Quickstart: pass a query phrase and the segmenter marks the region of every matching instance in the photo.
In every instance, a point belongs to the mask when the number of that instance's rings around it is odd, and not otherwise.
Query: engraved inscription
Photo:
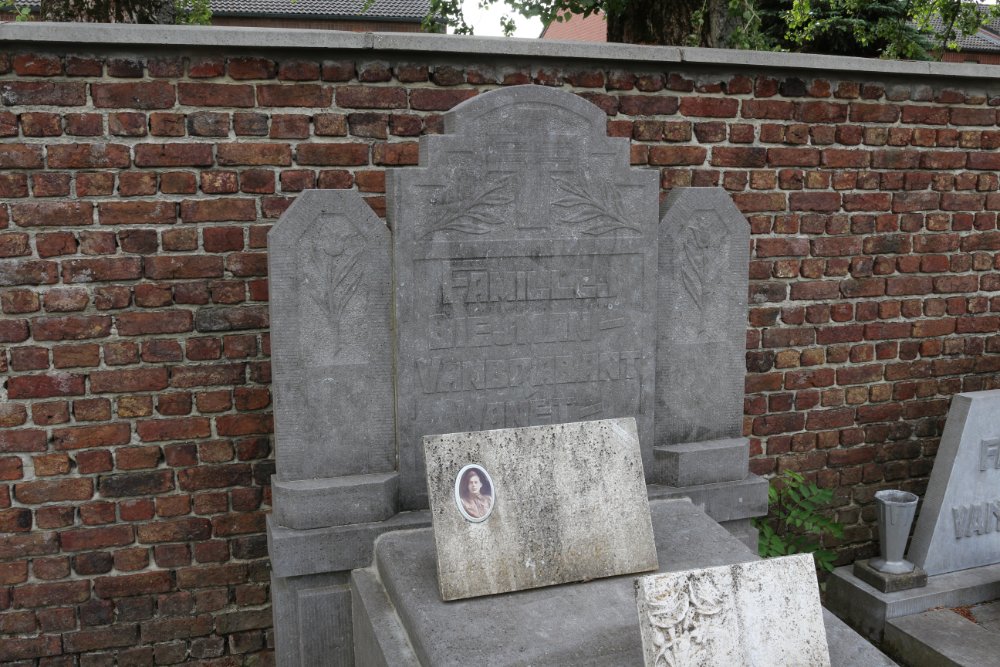
[[[1000,531],[1000,500],[992,501],[967,505],[958,505],[952,508],[952,514],[956,539],[960,539]]]
[[[655,303],[657,172],[629,168],[627,142],[606,137],[606,113],[573,95],[526,85],[490,92],[457,106],[445,119],[449,134],[429,136],[421,143],[421,166],[389,174],[387,208],[393,227],[397,341],[397,426],[403,507],[426,507],[426,488],[420,438],[426,435],[628,416],[636,417],[645,465],[651,465],[655,374],[652,313]]]

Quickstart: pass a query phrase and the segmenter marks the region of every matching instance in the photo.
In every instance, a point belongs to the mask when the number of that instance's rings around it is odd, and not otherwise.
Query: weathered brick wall
[[[0,359],[3,380],[0,433],[0,662],[44,658],[41,664],[169,664],[187,659],[222,665],[269,663],[268,563],[263,529],[272,463],[265,233],[299,191],[308,188],[356,188],[384,216],[384,169],[417,163],[417,136],[442,131],[441,111],[497,85],[536,83],[574,91],[607,111],[609,134],[632,139],[632,163],[661,170],[664,192],[677,185],[721,185],[730,191],[753,229],[746,417],[757,474],[797,469],[837,490],[838,518],[849,526],[841,560],[872,553],[872,494],[889,485],[923,492],[951,394],[1000,386],[1000,312],[997,80],[936,76],[771,68],[619,59],[577,60],[524,55],[453,54],[396,50],[250,50],[173,46],[20,43],[5,37],[0,52]]]

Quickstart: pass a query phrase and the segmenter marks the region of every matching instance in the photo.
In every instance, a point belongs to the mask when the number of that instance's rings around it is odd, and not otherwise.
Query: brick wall
[[[746,433],[752,437],[752,469],[760,474],[797,469],[837,491],[837,517],[848,526],[840,560],[872,554],[872,493],[888,486],[923,492],[951,394],[1000,386],[1000,292],[997,95],[997,80],[857,71],[856,65],[795,71],[761,66],[685,64],[624,56],[603,61],[520,55],[361,50],[222,49],[180,45],[149,50],[139,38],[103,47],[99,39],[67,46],[18,42],[7,36],[0,51],[0,329],[0,660],[55,665],[169,664],[190,659],[225,665],[271,662],[267,555],[263,528],[272,469],[265,233],[299,192],[307,188],[356,188],[384,216],[384,169],[416,164],[418,135],[442,131],[441,112],[497,85],[536,83],[575,92],[607,111],[609,134],[632,139],[632,163],[661,170],[663,191],[679,185],[724,186],[749,219],[753,235],[747,364]]]

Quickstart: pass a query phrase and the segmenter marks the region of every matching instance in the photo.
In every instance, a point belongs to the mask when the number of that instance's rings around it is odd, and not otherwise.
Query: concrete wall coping
[[[154,25],[48,23],[43,22],[13,23],[0,24],[0,43],[67,44],[79,49],[93,48],[208,47],[216,49],[243,48],[262,50],[277,49],[314,49],[336,51],[410,52],[436,55],[441,57],[474,55],[491,57],[619,62],[624,67],[638,64],[679,63],[733,69],[783,69],[817,73],[844,72],[851,74],[914,77],[976,78],[986,85],[1000,79],[1000,66],[963,63],[917,62],[808,54],[663,46],[653,46],[494,37],[480,37],[411,33],[360,33],[330,30]]]

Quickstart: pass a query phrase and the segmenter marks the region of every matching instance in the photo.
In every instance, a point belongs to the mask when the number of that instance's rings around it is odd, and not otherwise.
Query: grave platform
[[[854,575],[851,566],[838,567],[827,582],[826,601],[828,607],[857,631],[877,643],[882,643],[887,624],[895,619],[919,614],[938,607],[954,607],[972,605],[1000,598],[1000,563],[927,577],[927,586],[889,593],[883,593]]]
[[[430,528],[385,533],[376,541],[372,566],[351,572],[355,662],[360,666],[524,665],[642,665],[642,650],[633,585],[635,574],[445,603],[440,600],[436,575],[434,537]],[[688,500],[651,500],[650,509],[661,572],[753,561],[758,556]],[[829,612],[823,612],[832,666],[887,667],[895,664]]]

